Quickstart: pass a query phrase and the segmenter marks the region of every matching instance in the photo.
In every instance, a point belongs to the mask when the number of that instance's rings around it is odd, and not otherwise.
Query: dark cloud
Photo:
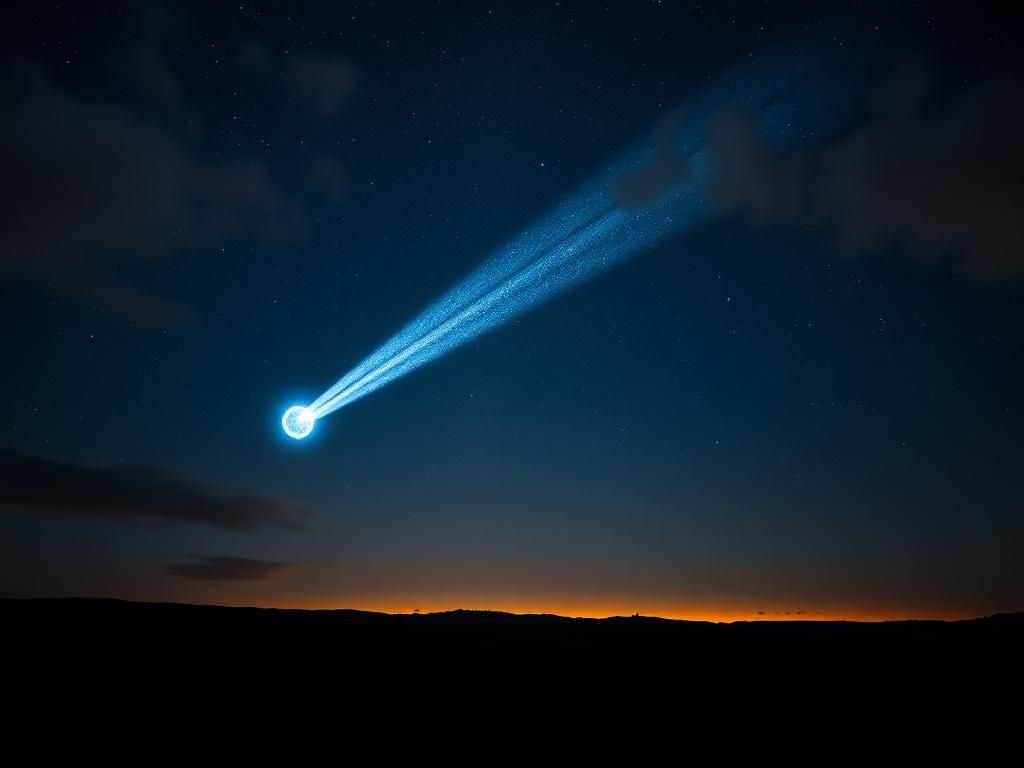
[[[268,561],[246,558],[223,556],[202,558],[198,563],[172,564],[166,567],[167,573],[180,578],[208,582],[233,582],[262,581],[297,567],[296,563]]]
[[[286,83],[294,99],[318,119],[331,119],[338,115],[358,86],[358,80],[354,67],[345,59],[335,55],[319,53],[305,53],[291,56],[286,76]]]
[[[615,180],[612,186],[612,192],[626,208],[635,210],[651,204],[668,191],[682,184],[690,177],[689,161],[680,153],[677,145],[685,114],[680,110],[675,110],[660,121],[655,128],[654,143],[654,154],[650,162],[642,168],[623,174]]]
[[[748,112],[729,112],[719,115],[713,122],[707,139],[712,165],[712,195],[715,206],[722,213],[747,212],[758,226],[778,220],[788,224],[803,224],[811,215],[808,159],[802,154],[778,155],[770,149],[759,134],[755,117]]]
[[[54,286],[134,320],[158,324],[188,319],[192,313],[187,306],[143,292],[118,275],[120,264],[144,264],[169,258],[181,245],[199,246],[243,236],[283,239],[301,235],[303,218],[299,205],[275,189],[263,164],[243,161],[222,165],[204,163],[187,143],[118,104],[86,101],[62,87],[31,60],[14,61],[0,95],[5,120],[0,127],[0,190],[4,205],[0,210],[0,269]]]
[[[269,498],[226,495],[202,485],[185,481],[157,468],[141,466],[100,467],[68,463],[0,452],[0,508],[8,511],[64,515],[85,518],[101,518],[120,521],[135,521],[151,519],[204,524],[232,530],[250,530],[265,527],[277,527],[295,530],[305,529],[312,518],[310,511],[296,502]]]
[[[750,115],[730,114],[720,116],[709,133],[713,173],[712,195],[721,212],[746,211],[759,223],[778,222],[802,226],[828,226],[834,230],[838,247],[847,252],[861,251],[900,241],[916,253],[963,253],[967,270],[979,277],[1016,276],[1024,272],[1024,147],[1024,85],[1015,78],[989,79],[964,88],[949,105],[934,107],[936,74],[925,61],[906,62],[876,92],[869,117],[858,128],[815,155],[778,155],[767,148]]]

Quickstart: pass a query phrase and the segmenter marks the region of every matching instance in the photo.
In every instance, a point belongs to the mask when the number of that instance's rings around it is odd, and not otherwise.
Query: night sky
[[[595,616],[640,613],[706,619],[960,617],[1024,609],[1024,347],[1024,92],[1020,48],[1024,19],[973,3],[960,9],[861,2],[823,15],[820,3],[483,2],[248,4],[127,5],[17,3],[5,15],[0,84],[0,393],[9,410],[0,444],[0,597],[92,596],[247,605],[419,611],[473,608]],[[830,97],[846,100],[850,118],[828,136],[795,125],[806,142],[776,154],[726,114],[714,122],[711,208],[701,222],[322,420],[309,440],[289,441],[279,423],[285,406],[311,401],[480,263],[632,146],[653,136],[728,68],[794,38],[863,56],[869,84],[858,92],[837,77]]]

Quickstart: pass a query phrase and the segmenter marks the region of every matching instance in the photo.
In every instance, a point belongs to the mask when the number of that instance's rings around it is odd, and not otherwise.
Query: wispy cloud
[[[270,527],[298,530],[307,529],[314,515],[304,506],[292,501],[263,497],[225,494],[203,485],[180,479],[159,468],[140,466],[94,466],[62,462],[8,453],[0,453],[0,509],[24,513],[55,514],[81,518],[97,518],[121,521],[157,520],[200,524],[241,531]]]
[[[168,565],[166,569],[168,574],[184,579],[216,583],[221,582],[239,582],[262,581],[298,567],[297,563],[270,561],[229,556],[201,557],[200,562]]]

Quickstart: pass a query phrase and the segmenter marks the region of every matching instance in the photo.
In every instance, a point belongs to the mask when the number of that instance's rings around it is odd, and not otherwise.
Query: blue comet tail
[[[781,151],[838,131],[849,119],[850,88],[863,83],[867,76],[848,51],[829,40],[808,55],[808,46],[791,44],[762,52],[756,66],[748,60],[742,69],[730,70],[683,109],[686,119],[672,145],[689,167],[685,183],[667,191],[649,205],[638,210],[622,205],[613,192],[616,180],[649,166],[659,149],[652,140],[625,152],[603,172],[577,190],[531,228],[496,253],[317,398],[298,421],[300,410],[290,409],[292,428],[285,417],[285,430],[291,437],[306,437],[315,420],[352,403],[391,382],[498,327],[581,282],[599,274],[665,238],[691,229],[708,218],[709,162],[703,141],[710,121],[724,109],[738,109],[754,114],[767,141]],[[800,63],[788,64],[786,51],[802,50]]]

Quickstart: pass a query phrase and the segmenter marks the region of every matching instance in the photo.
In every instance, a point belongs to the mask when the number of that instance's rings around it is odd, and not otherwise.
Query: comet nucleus
[[[282,425],[285,432],[288,436],[294,439],[301,439],[307,437],[312,431],[315,421],[315,417],[312,410],[305,406],[294,405],[288,408],[285,412],[282,419]]]

